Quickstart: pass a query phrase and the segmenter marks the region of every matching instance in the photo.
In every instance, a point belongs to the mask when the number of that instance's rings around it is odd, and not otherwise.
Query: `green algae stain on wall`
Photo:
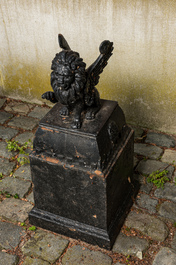
[[[5,90],[4,95],[7,96],[14,97],[17,99],[22,99],[28,101],[36,102],[38,103],[42,103],[41,94],[43,94],[46,90],[50,90],[50,77],[49,75],[50,71],[46,71],[45,67],[40,67],[37,63],[36,67],[27,65],[20,63],[15,64],[17,65],[8,65],[5,70],[4,75],[4,84]]]

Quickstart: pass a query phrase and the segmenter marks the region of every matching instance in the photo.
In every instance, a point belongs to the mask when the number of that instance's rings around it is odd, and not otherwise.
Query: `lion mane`
[[[85,92],[84,89],[86,81],[86,72],[85,70],[86,64],[84,63],[82,58],[80,58],[79,53],[75,52],[71,50],[66,50],[68,51],[61,51],[59,54],[58,52],[52,62],[51,69],[52,70],[51,75],[51,85],[54,91],[56,99],[62,103],[64,104],[68,104],[73,103],[80,99],[84,101],[84,96]],[[73,81],[70,85],[69,89],[62,92],[59,89],[58,78],[59,72],[58,74],[58,69],[61,69],[63,66],[68,75],[73,77]]]

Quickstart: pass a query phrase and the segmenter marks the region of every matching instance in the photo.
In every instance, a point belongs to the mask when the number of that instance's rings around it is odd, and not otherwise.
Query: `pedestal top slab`
[[[91,120],[82,119],[84,120],[80,129],[73,129],[69,126],[72,122],[72,113],[68,116],[61,116],[59,112],[61,109],[63,105],[59,103],[55,104],[55,106],[47,113],[45,117],[41,119],[40,124],[40,126],[49,127],[63,131],[76,134],[83,134],[95,136],[100,132],[102,128],[109,118],[115,109],[118,107],[118,112],[120,111],[121,112],[118,118],[117,116],[116,119],[119,123],[125,124],[125,118],[122,111],[118,105],[119,104],[115,101],[105,100],[101,100],[101,108],[99,111],[96,115],[95,119]]]

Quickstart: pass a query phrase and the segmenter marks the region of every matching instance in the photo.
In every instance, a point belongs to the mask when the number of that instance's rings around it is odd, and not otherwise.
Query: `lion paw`
[[[95,112],[90,110],[86,113],[86,118],[87,120],[91,120],[95,118]]]
[[[72,124],[72,126],[71,124],[72,129],[80,129],[81,127],[81,123],[80,119],[75,119]]]
[[[64,105],[60,111],[60,115],[64,116],[68,116],[69,115],[69,111],[68,107],[65,106]]]

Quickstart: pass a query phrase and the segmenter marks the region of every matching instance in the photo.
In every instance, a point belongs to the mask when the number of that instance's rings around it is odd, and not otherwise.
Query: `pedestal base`
[[[96,119],[92,121],[85,121],[80,130],[74,130],[69,127],[69,120],[60,118],[56,120],[61,106],[58,103],[41,121],[34,140],[34,151],[30,154],[30,158],[32,178],[34,185],[34,196],[35,206],[29,214],[29,219],[31,224],[62,234],[94,244],[110,250],[114,242],[126,217],[128,211],[132,203],[132,198],[135,194],[138,188],[133,180],[133,130],[126,125],[124,116],[122,111],[116,102],[112,101],[102,101],[102,108],[98,113]]]

